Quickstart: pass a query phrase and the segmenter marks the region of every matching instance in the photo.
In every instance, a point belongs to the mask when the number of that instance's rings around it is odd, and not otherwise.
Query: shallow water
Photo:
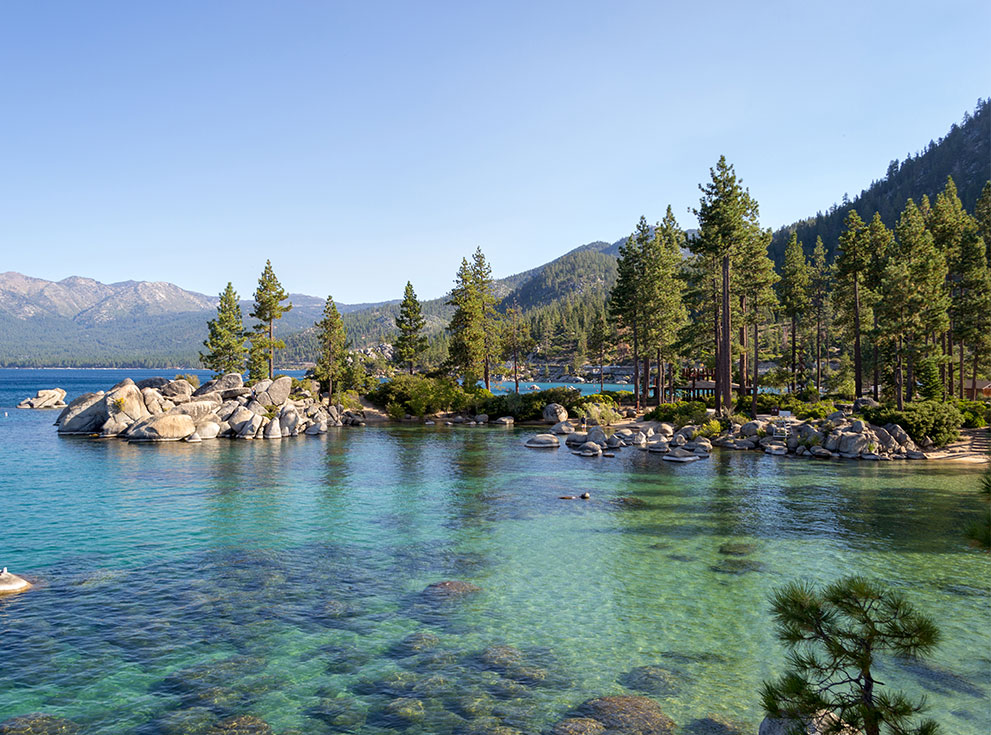
[[[946,639],[929,662],[909,666],[885,661],[884,681],[927,699],[946,732],[975,735],[991,732],[990,557],[968,548],[963,531],[978,511],[978,470],[921,463],[812,462],[722,451],[707,461],[677,466],[628,448],[612,459],[582,459],[567,452],[523,450],[526,429],[413,427],[344,429],[321,438],[144,446],[54,435],[54,413],[6,409],[39,387],[68,384],[52,371],[0,371],[0,504],[0,563],[39,581],[32,592],[0,600],[0,720],[39,711],[71,718],[88,734],[205,732],[218,718],[246,712],[262,717],[278,732],[392,732],[409,724],[390,702],[398,696],[419,699],[424,709],[407,733],[492,732],[499,723],[538,733],[590,696],[628,692],[626,672],[650,664],[669,670],[671,685],[654,695],[679,726],[715,714],[757,732],[760,681],[782,670],[766,601],[769,590],[800,576],[824,582],[856,571],[883,579],[939,621]],[[431,582],[465,579],[482,589],[458,601],[439,601],[420,594]],[[73,393],[109,385],[131,371],[71,371]],[[521,660],[497,661],[481,652],[498,644],[520,649]],[[593,495],[589,502],[557,500],[582,489]],[[718,547],[733,542],[744,545],[725,555]]]

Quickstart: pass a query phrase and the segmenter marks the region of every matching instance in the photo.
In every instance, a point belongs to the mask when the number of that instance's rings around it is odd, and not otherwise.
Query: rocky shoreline
[[[332,427],[364,425],[364,413],[326,404],[306,390],[293,392],[292,378],[286,377],[261,381],[250,387],[244,386],[241,374],[230,373],[196,388],[184,379],[151,378],[137,382],[127,378],[105,392],[87,393],[75,399],[64,409],[55,422],[60,435],[92,435],[121,438],[131,442],[201,441],[219,438],[276,440],[295,436],[324,434]]]

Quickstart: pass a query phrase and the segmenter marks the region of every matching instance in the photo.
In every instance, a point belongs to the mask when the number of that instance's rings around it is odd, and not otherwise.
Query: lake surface
[[[632,668],[653,664],[671,673],[654,697],[679,726],[715,714],[757,733],[760,681],[781,671],[782,651],[774,637],[766,597],[772,589],[800,577],[825,582],[853,572],[881,578],[939,621],[946,640],[926,664],[883,663],[883,682],[925,696],[948,734],[985,735],[991,730],[991,556],[968,548],[964,530],[982,507],[975,494],[980,470],[929,463],[816,462],[718,450],[709,460],[681,466],[630,448],[600,460],[521,448],[526,428],[438,427],[355,428],[291,440],[153,445],[57,437],[51,424],[57,412],[18,411],[10,407],[42,387],[62,386],[74,394],[162,371],[0,371],[0,563],[39,582],[34,591],[0,600],[0,721],[38,711],[70,718],[87,733],[204,733],[221,717],[246,713],[262,717],[278,733],[501,733],[540,733],[590,696],[627,693]],[[481,590],[452,603],[422,595],[427,585],[446,580],[469,581]],[[410,726],[391,701],[400,696],[421,701],[423,715]],[[587,489],[588,502],[557,499]],[[744,544],[736,556],[719,552],[728,543]]]

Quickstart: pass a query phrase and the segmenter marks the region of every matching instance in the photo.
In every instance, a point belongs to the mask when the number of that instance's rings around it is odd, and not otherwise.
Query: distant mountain
[[[878,211],[887,226],[894,227],[909,197],[917,203],[927,194],[931,201],[945,187],[947,176],[952,176],[964,207],[971,212],[985,184],[991,177],[991,100],[979,100],[973,114],[966,114],[960,125],[953,124],[946,136],[937,142],[931,141],[924,150],[902,161],[892,160],[884,177],[874,182],[851,201],[845,195],[842,204],[833,204],[829,210],[779,229],[774,234],[771,249],[772,256],[779,267],[783,262],[785,246],[793,231],[804,245],[806,253],[811,253],[818,235],[822,237],[830,259],[834,255],[846,216],[852,208],[867,222]]]

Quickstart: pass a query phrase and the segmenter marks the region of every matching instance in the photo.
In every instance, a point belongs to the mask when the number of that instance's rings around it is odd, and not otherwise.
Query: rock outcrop
[[[66,391],[60,388],[44,389],[38,390],[36,396],[22,400],[16,407],[20,409],[32,409],[65,408],[64,399],[66,395]]]
[[[364,413],[323,404],[306,391],[292,395],[292,378],[282,377],[272,381],[261,381],[253,387],[246,387],[240,374],[232,373],[210,381],[196,389],[184,379],[149,378],[136,383],[127,378],[105,392],[88,393],[76,399],[64,409],[55,422],[60,434],[98,434],[105,437],[117,437],[136,442],[203,441],[219,438],[260,439],[276,440],[303,435],[316,436],[327,433],[331,427],[364,425]]]
[[[550,403],[545,406],[542,413],[543,421],[550,424],[557,424],[568,419],[568,412],[564,407],[556,403]]]
[[[25,591],[32,587],[31,583],[17,575],[10,573],[5,566],[0,572],[0,596],[4,595],[13,594]]]

